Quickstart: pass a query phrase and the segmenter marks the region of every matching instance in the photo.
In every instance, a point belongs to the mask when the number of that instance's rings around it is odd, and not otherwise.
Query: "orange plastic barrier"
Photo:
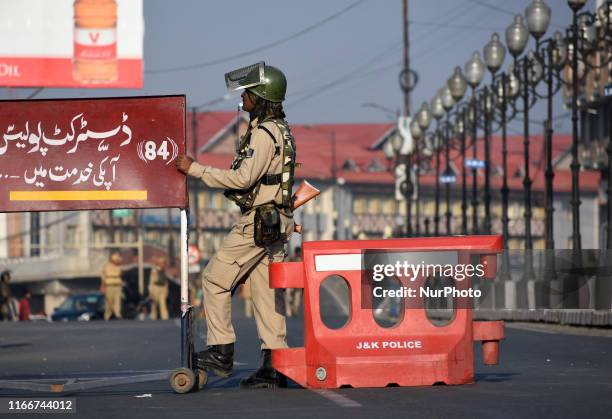
[[[497,364],[499,357],[499,341],[504,338],[503,322],[474,322],[470,308],[456,308],[453,320],[444,327],[436,326],[428,319],[424,309],[407,308],[400,323],[390,328],[383,328],[376,323],[371,308],[362,308],[361,270],[338,263],[338,270],[327,268],[317,270],[317,257],[325,256],[328,260],[358,260],[363,250],[416,251],[457,251],[458,263],[468,263],[475,254],[480,255],[480,263],[485,266],[485,278],[496,278],[496,254],[502,250],[502,236],[465,236],[461,237],[434,237],[384,240],[307,242],[303,244],[303,262],[272,263],[269,268],[271,288],[304,288],[304,347],[272,350],[272,366],[303,387],[311,388],[368,387],[432,385],[436,383],[457,384],[472,383],[474,378],[474,341],[482,341],[485,365]],[[326,327],[320,316],[319,297],[321,283],[330,275],[339,275],[347,281],[351,300],[350,319],[342,328],[333,330]],[[468,279],[453,284],[459,290],[471,286]]]

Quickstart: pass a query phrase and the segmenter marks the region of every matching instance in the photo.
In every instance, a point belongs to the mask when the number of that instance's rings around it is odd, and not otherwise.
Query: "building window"
[[[353,201],[353,212],[356,214],[364,214],[366,211],[366,199],[363,197],[356,197]]]
[[[208,208],[209,203],[210,201],[209,196],[209,192],[207,191],[198,191],[197,195],[198,197],[198,207],[200,210]]]
[[[224,209],[225,203],[225,198],[222,192],[215,192],[213,193],[212,202],[212,208],[215,209],[220,210]]]
[[[396,209],[395,200],[391,198],[386,198],[383,203],[382,210],[383,214],[388,215],[394,215],[396,211]]]
[[[378,214],[381,212],[382,206],[382,200],[379,198],[370,198],[368,201],[368,213],[371,214]]]

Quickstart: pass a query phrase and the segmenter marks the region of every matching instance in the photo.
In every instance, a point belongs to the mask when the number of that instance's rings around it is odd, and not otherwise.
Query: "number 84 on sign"
[[[160,160],[164,162],[167,165],[174,161],[178,155],[178,146],[174,140],[166,136],[166,139],[160,140],[143,140],[138,143],[137,148],[137,152],[139,159],[147,163]]]

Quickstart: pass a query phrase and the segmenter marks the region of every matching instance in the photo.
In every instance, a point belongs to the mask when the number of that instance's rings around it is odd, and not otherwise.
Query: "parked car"
[[[56,308],[51,316],[53,321],[87,321],[95,319],[102,319],[104,312],[104,298],[102,293],[89,293],[87,294],[80,294],[69,296],[60,306]]]
[[[60,306],[56,308],[51,316],[52,321],[88,321],[92,320],[103,319],[104,313],[104,295],[99,292],[93,292],[91,293],[76,294],[68,297]],[[138,301],[138,295],[131,292],[128,287],[123,287],[124,297],[122,301],[122,314],[124,319],[134,319],[141,304],[145,304],[147,300]]]

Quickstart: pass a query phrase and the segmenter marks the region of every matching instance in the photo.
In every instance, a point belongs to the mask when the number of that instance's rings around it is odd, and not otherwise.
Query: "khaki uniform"
[[[167,306],[168,288],[168,283],[164,273],[157,267],[153,267],[151,270],[149,288],[149,295],[151,299],[151,311],[150,316],[152,320],[156,320],[158,316],[157,313],[159,310],[159,317],[163,320],[169,319]]]
[[[123,282],[121,278],[121,267],[111,262],[106,262],[103,267],[102,272],[102,284],[104,288],[105,305],[104,318],[106,320],[110,319],[112,313],[117,318],[122,319],[121,310],[122,290]]]
[[[283,290],[269,289],[268,274],[269,261],[264,248],[256,246],[254,242],[254,218],[255,212],[254,208],[245,212],[233,227],[218,251],[206,267],[202,275],[202,282],[207,323],[207,345],[227,344],[235,342],[235,335],[231,320],[231,292],[235,286],[248,277],[250,281],[254,312],[262,349],[273,349],[287,347]],[[201,179],[208,187],[241,190],[248,190],[265,174],[276,174],[282,172],[282,152],[283,138],[281,132],[274,122],[268,121],[261,124],[274,135],[277,145],[264,130],[255,128],[258,124],[256,120],[251,122],[252,129],[249,155],[237,170],[224,170],[201,165],[195,162],[190,166],[188,174]],[[262,185],[254,201],[254,207],[271,202],[282,205],[281,185]],[[281,212],[281,231],[289,236],[294,230],[292,213]],[[280,240],[270,247],[270,253],[274,261],[281,261],[285,258],[284,243]],[[281,152],[275,156],[275,148],[278,144],[281,148]]]

